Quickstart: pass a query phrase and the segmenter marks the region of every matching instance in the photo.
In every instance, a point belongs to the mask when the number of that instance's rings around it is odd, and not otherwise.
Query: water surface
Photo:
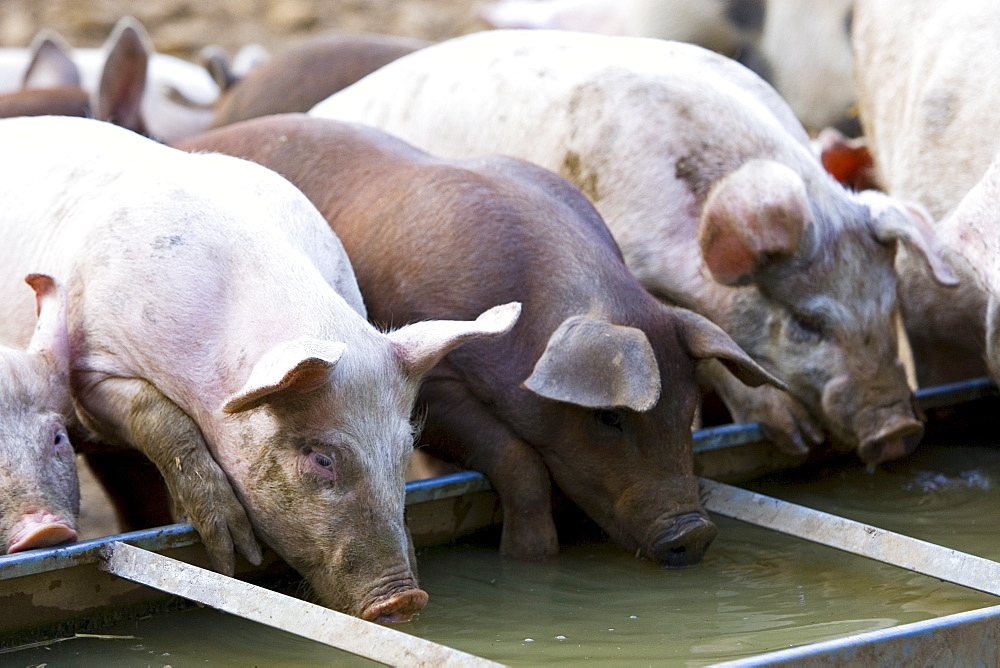
[[[570,546],[548,564],[525,564],[498,556],[493,545],[463,545],[420,552],[421,582],[432,598],[416,621],[395,628],[514,666],[593,665],[638,666],[697,666],[998,604],[995,597],[717,516],[720,534],[700,567],[678,571],[662,569],[608,544],[596,542]],[[971,447],[926,448],[904,461],[870,473],[860,466],[792,483],[759,480],[754,490],[989,558],[1000,559],[996,512],[1000,498],[1000,449]],[[262,666],[377,665],[317,644],[205,608],[118,625],[106,633],[130,638],[77,639],[0,656],[2,665],[93,666]]]

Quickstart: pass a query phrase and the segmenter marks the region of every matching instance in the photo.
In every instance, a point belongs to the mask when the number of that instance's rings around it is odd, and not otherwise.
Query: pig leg
[[[172,523],[169,497],[161,476],[152,463],[140,453],[131,449],[121,449],[116,451],[85,452],[84,456],[91,471],[104,489],[114,506],[121,532],[160,526]]]
[[[551,484],[548,470],[538,452],[529,444],[514,434],[458,381],[426,381],[420,394],[426,409],[426,420],[422,440],[430,450],[487,476],[501,499],[504,517],[500,548],[502,553],[524,560],[542,560],[558,554],[559,544],[551,507]]]
[[[804,407],[788,393],[766,385],[753,388],[747,386],[737,379],[719,362],[715,359],[700,361],[697,366],[699,383],[718,394],[737,423],[760,423],[767,438],[781,451],[793,455],[804,455],[823,440],[823,434],[820,428],[808,414]]]
[[[131,446],[143,453],[156,465],[171,494],[201,537],[213,566],[221,572],[232,575],[235,568],[234,547],[251,562],[260,564],[261,550],[254,537],[249,520],[224,473],[212,457],[199,428],[184,411],[144,380],[132,378],[114,378],[101,375],[84,380],[83,389],[79,394],[82,421],[103,440]]]

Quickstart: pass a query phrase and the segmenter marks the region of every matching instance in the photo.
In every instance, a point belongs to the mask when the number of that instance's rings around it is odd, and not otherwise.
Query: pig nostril
[[[708,547],[717,535],[717,529],[708,519],[699,513],[691,513],[675,519],[660,535],[650,550],[650,555],[668,568],[685,568],[694,566],[700,563]]]
[[[673,554],[679,555],[683,555],[687,551],[686,547],[682,546],[674,548],[673,548],[669,551]]]

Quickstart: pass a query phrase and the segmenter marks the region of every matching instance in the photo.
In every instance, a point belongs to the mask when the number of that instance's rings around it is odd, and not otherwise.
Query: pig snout
[[[922,423],[914,412],[912,398],[901,369],[895,369],[885,377],[896,382],[864,383],[852,382],[848,377],[840,377],[829,382],[824,390],[822,404],[824,412],[837,422],[833,426],[839,430],[846,442],[855,443],[859,458],[869,464],[877,464],[904,456],[912,451],[920,441],[924,430]]]
[[[407,622],[427,604],[428,594],[419,588],[410,588],[381,599],[367,606],[360,616],[364,620],[383,624]]]
[[[7,552],[14,553],[38,548],[49,547],[77,540],[78,536],[70,521],[48,511],[43,510],[26,514],[11,529],[8,539]]]
[[[700,563],[707,549],[718,533],[716,526],[701,512],[690,512],[669,518],[661,527],[651,543],[648,554],[668,568],[685,568],[694,566]]]
[[[923,436],[924,428],[920,422],[910,417],[895,415],[886,420],[883,428],[872,436],[861,440],[858,451],[859,456],[866,464],[877,464],[902,457],[913,451]]]

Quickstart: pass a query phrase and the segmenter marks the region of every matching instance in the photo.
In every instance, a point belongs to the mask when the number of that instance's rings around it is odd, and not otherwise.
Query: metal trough
[[[0,609],[19,613],[0,616],[0,648],[10,648],[33,641],[98,630],[118,621],[184,605],[179,599],[102,571],[102,555],[114,543],[124,543],[202,567],[209,564],[198,537],[188,524],[176,525],[0,557]],[[872,665],[903,664],[918,656],[922,664],[996,663],[1000,618],[998,606],[751,658],[719,665],[736,666],[771,665],[838,665],[857,661]],[[501,522],[500,503],[486,478],[477,473],[467,472],[407,484],[407,520],[417,546],[439,544]],[[802,463],[770,450],[759,425],[729,425],[696,431],[694,447],[698,474],[716,480],[739,480]],[[975,380],[917,391],[917,401],[926,410],[955,407],[998,396],[996,386],[987,379]],[[239,561],[238,577],[247,579],[266,578],[286,568],[273,553],[268,553],[260,569]]]

